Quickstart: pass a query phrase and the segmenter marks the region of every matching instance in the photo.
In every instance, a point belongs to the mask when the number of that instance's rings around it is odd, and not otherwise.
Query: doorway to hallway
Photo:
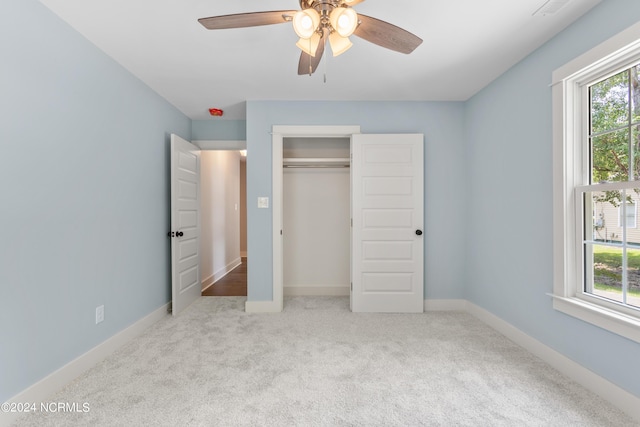
[[[242,263],[202,292],[202,296],[247,296],[247,257],[242,257]]]

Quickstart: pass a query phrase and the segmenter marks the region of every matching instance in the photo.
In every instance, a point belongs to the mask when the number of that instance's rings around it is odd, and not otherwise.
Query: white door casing
[[[273,240],[272,252],[273,256],[272,295],[272,301],[265,302],[259,301],[247,301],[245,308],[247,312],[280,312],[283,308],[283,238],[282,234],[283,224],[283,140],[288,137],[315,138],[319,137],[340,138],[350,137],[360,132],[360,126],[273,126],[272,133],[272,202]]]
[[[360,134],[352,137],[352,181],[352,278],[351,307],[354,312],[424,312],[424,300],[423,265],[424,261],[423,168],[423,134],[390,134],[382,135]]]
[[[200,260],[200,149],[196,146],[176,135],[171,134],[171,232],[172,302],[172,315],[178,314],[201,295]]]

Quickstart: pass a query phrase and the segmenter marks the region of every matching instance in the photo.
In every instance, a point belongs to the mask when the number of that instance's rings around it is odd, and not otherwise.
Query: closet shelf
[[[283,158],[283,167],[288,168],[339,168],[341,167],[346,168],[350,167],[350,158]]]

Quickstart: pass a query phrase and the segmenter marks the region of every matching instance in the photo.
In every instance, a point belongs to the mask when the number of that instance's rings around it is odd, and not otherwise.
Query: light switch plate
[[[99,305],[101,306],[96,307],[96,324],[98,324],[104,321],[104,305]]]
[[[267,197],[258,197],[258,208],[269,208],[269,198]]]

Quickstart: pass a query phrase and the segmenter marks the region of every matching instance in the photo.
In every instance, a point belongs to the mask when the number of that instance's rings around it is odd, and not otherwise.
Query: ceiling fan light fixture
[[[293,18],[293,26],[296,33],[299,37],[303,39],[307,39],[311,38],[316,31],[320,22],[320,17],[318,13],[315,9],[306,9],[296,12]]]
[[[358,23],[358,16],[353,8],[338,7],[333,9],[329,17],[331,26],[341,37],[348,37],[352,35],[357,27]]]
[[[352,35],[384,48],[405,54],[413,52],[423,41],[418,36],[385,21],[362,14],[357,14],[352,7],[366,0],[299,0],[300,10],[281,10],[250,12],[216,16],[198,19],[199,23],[209,30],[252,27],[286,23],[291,23],[299,38],[296,45],[302,50],[298,64],[298,75],[314,74],[327,48],[325,44],[330,44],[334,56],[341,55],[353,46],[349,38]],[[564,2],[572,0],[538,0],[552,2]]]
[[[315,58],[318,47],[320,43],[321,38],[319,33],[315,32],[310,38],[306,39],[300,38],[296,44],[296,46],[309,55]]]
[[[348,37],[342,37],[338,32],[334,31],[329,36],[329,41],[334,57],[340,55],[345,52],[352,47],[352,43]]]

